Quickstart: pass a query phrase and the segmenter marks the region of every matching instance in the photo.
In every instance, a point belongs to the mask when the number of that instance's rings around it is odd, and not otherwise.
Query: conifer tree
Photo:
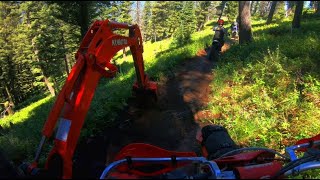
[[[207,17],[209,12],[210,1],[197,1],[195,7],[196,5],[196,10],[195,10],[197,22],[197,31],[199,31],[203,30],[205,22],[207,21]]]
[[[153,6],[152,9],[151,23],[153,32],[152,30],[153,41],[158,41],[163,39],[168,36],[167,27],[167,20],[169,17],[167,10],[171,2],[167,1],[156,1]]]
[[[179,23],[180,23],[176,33],[175,32],[174,39],[175,39],[174,43],[178,44],[176,45],[181,45],[186,43],[190,41],[191,39],[191,35],[196,29],[196,20],[195,15],[194,2],[190,1],[185,1],[187,2],[184,2],[182,11],[180,16]]]
[[[228,21],[232,22],[235,21],[238,15],[238,2],[236,1],[229,1],[226,3],[225,12],[226,17],[227,15]]]
[[[143,12],[143,29],[142,29],[144,37],[144,41],[148,41],[151,40],[152,36],[152,29],[151,22],[152,24],[151,20],[152,12],[151,13],[152,5],[152,1],[146,1],[144,5]]]
[[[1,62],[0,71],[0,88],[4,93],[6,97],[2,100],[8,100],[12,103],[19,101],[18,94],[19,89],[16,83],[18,76],[17,76],[15,63],[13,57],[14,50],[10,39],[15,31],[17,25],[19,14],[17,14],[17,10],[18,4],[14,2],[9,2],[3,1],[5,2],[0,2],[0,9],[1,7],[0,16],[0,47],[1,45],[0,52],[0,64]]]
[[[28,32],[24,32],[28,35],[25,48],[28,52],[32,52],[30,58],[31,63],[32,67],[32,72],[35,76],[36,80],[35,85],[41,86],[44,83],[48,89],[51,95],[55,95],[56,78],[62,75],[62,70],[64,59],[64,55],[65,53],[61,44],[61,34],[59,31],[59,24],[57,20],[53,14],[57,11],[55,4],[47,4],[44,2],[23,2],[21,6],[24,13],[23,17],[22,28],[28,29]]]
[[[176,30],[179,26],[179,21],[178,21],[181,15],[183,6],[183,1],[172,1],[168,6],[168,8],[167,13],[169,17],[168,17],[166,25],[167,36],[164,38],[171,37]]]

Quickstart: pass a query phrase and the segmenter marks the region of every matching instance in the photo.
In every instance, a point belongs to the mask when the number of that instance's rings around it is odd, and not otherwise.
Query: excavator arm
[[[140,30],[138,26],[106,20],[101,21],[97,19],[93,24],[88,31],[82,41],[79,49],[76,54],[76,62],[67,78],[65,83],[57,98],[45,124],[42,131],[43,136],[37,151],[34,162],[28,168],[29,172],[37,167],[41,151],[46,139],[51,137],[56,126],[59,121],[53,147],[50,152],[46,162],[45,169],[51,169],[55,168],[60,174],[62,178],[72,178],[72,160],[74,152],[84,121],[100,79],[103,77],[111,78],[115,76],[118,68],[110,62],[117,52],[122,49],[129,46],[133,57],[137,80],[133,86],[133,90],[139,92],[143,91],[156,93],[157,89],[156,83],[149,80],[144,70],[143,51],[142,39]],[[129,30],[129,37],[122,36],[114,33],[114,29],[125,29]]]

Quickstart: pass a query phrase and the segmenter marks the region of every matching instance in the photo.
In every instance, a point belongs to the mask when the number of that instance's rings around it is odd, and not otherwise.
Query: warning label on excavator
[[[112,46],[125,45],[127,44],[127,39],[113,39],[112,42]]]
[[[60,121],[57,133],[56,134],[56,139],[58,139],[62,141],[65,141],[66,142],[70,128],[71,124],[71,121],[67,119],[61,118],[60,117]]]

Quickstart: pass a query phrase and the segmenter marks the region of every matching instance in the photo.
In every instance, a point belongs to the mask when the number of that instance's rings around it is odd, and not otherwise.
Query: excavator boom
[[[62,178],[72,178],[72,159],[74,152],[84,121],[100,79],[103,77],[111,78],[115,76],[118,70],[116,66],[110,62],[117,52],[122,49],[129,46],[133,57],[137,80],[133,86],[133,91],[143,91],[152,92],[156,95],[157,87],[155,82],[149,81],[148,77],[145,73],[144,69],[142,37],[138,26],[106,20],[101,21],[97,20],[93,24],[88,31],[82,41],[79,49],[76,54],[76,62],[71,71],[64,85],[57,98],[45,124],[42,131],[43,136],[37,151],[34,162],[28,167],[29,171],[37,167],[42,147],[46,139],[51,137],[58,121],[59,123],[55,138],[54,146],[51,150],[46,162],[46,169],[56,169],[60,174]],[[125,29],[129,30],[129,36],[127,37],[113,33],[117,29]]]

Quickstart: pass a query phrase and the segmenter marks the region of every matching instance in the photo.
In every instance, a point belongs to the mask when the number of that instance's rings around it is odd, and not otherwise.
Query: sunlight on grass
[[[320,65],[319,61],[320,53],[320,37],[318,31],[320,27],[319,20],[312,19],[302,22],[301,30],[291,32],[290,26],[291,20],[286,19],[281,23],[273,23],[265,26],[265,20],[256,20],[252,21],[254,38],[254,42],[245,46],[234,45],[224,54],[214,70],[214,79],[210,86],[212,90],[211,100],[206,109],[214,113],[219,113],[223,115],[218,119],[210,119],[207,121],[225,126],[236,142],[244,146],[254,146],[267,147],[282,151],[284,146],[290,145],[299,139],[316,135],[320,130]],[[136,78],[132,57],[129,53],[125,59],[121,51],[113,58],[121,70],[114,79],[102,79],[96,91],[81,134],[81,139],[90,136],[97,134],[113,124],[118,112],[126,105],[126,99],[131,96],[131,88]],[[6,129],[4,136],[0,136],[0,146],[9,154],[9,158],[15,160],[32,159],[37,145],[41,137],[41,129],[51,109],[54,99],[48,96],[15,113],[14,115],[0,120],[0,125]],[[157,81],[168,74],[177,64],[196,55],[197,51],[204,48],[206,44],[210,45],[212,38],[212,27],[209,22],[204,26],[205,30],[192,34],[190,43],[180,47],[172,47],[172,38],[153,43],[149,42],[144,43],[144,56],[145,69],[148,75]],[[50,144],[43,150],[47,153],[50,148]],[[10,121],[15,125],[10,127]]]
[[[222,113],[221,119],[215,119],[210,121],[227,127],[235,141],[244,146],[256,146],[272,148],[283,152],[283,147],[294,144],[297,140],[317,135],[320,131],[320,74],[319,70],[320,66],[319,60],[320,54],[316,49],[320,49],[319,43],[320,39],[319,33],[316,33],[320,27],[319,20],[313,19],[302,21],[302,26],[301,30],[290,32],[290,22],[286,20],[279,24],[275,23],[267,25],[262,21],[255,21],[251,24],[257,25],[253,27],[255,38],[254,42],[245,46],[236,45],[232,47],[224,55],[214,71],[215,78],[211,85],[212,90],[211,99],[207,109],[214,113]]]
[[[10,127],[9,123],[17,124],[22,123],[29,119],[34,114],[33,110],[36,108],[38,108],[44,104],[49,102],[54,97],[50,96],[47,96],[47,97],[40,100],[31,104],[31,105],[24,108],[19,111],[17,111],[14,115],[10,116],[7,117],[0,120],[0,125],[5,128],[9,128]]]

